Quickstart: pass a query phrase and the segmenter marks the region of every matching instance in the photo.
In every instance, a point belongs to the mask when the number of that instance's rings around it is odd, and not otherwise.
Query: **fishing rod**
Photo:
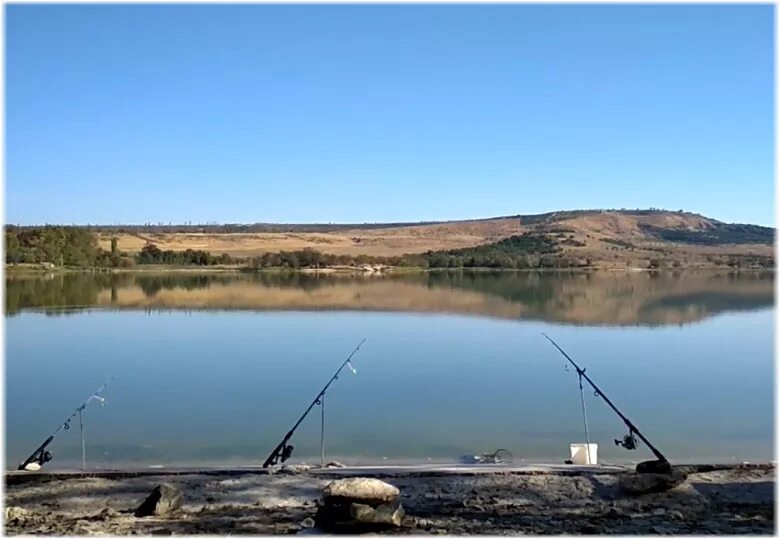
[[[324,405],[324,395],[329,387],[336,379],[345,366],[349,365],[351,371],[355,374],[355,370],[351,365],[350,360],[358,351],[366,340],[364,337],[341,365],[335,373],[317,395],[313,401],[294,425],[287,433],[282,440],[271,453],[264,462],[262,467],[266,468],[271,465],[275,465],[280,459],[283,463],[291,456],[294,446],[287,444],[297,428],[315,405]],[[324,415],[323,417],[323,426],[324,424]]]
[[[636,468],[637,472],[669,473],[671,470],[671,465],[664,455],[649,441],[627,417],[617,409],[617,408],[585,372],[554,340],[545,333],[541,334],[573,365],[580,379],[580,390],[582,388],[581,381],[583,378],[591,385],[594,390],[594,395],[602,398],[607,404],[622,420],[628,428],[629,432],[624,436],[622,440],[614,439],[615,445],[619,445],[628,450],[632,450],[636,449],[637,443],[635,435],[639,437],[648,447],[658,460],[654,461],[648,461],[639,463]],[[583,399],[583,414],[585,409]],[[587,419],[586,424],[587,430]]]
[[[31,455],[18,466],[17,470],[27,470],[29,465],[34,464],[37,468],[30,467],[31,470],[40,468],[43,464],[52,460],[52,453],[46,449],[56,436],[62,430],[69,430],[71,421],[77,414],[79,417],[79,421],[82,437],[82,466],[85,467],[85,444],[83,432],[83,426],[82,413],[92,400],[98,400],[101,404],[101,406],[105,405],[106,399],[101,394],[113,379],[111,376],[105,383],[79,406],[74,411]]]

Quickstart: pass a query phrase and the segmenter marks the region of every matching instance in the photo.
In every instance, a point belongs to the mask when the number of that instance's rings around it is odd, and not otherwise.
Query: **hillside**
[[[597,265],[601,267],[646,267],[659,264],[681,267],[723,265],[734,263],[744,266],[758,262],[762,265],[773,264],[774,229],[754,225],[730,224],[693,213],[658,210],[577,210],[534,215],[519,215],[487,219],[414,224],[400,223],[357,225],[312,224],[304,225],[277,225],[263,224],[247,225],[90,227],[98,235],[99,245],[108,250],[112,236],[117,238],[119,249],[131,253],[140,251],[146,243],[153,243],[163,250],[204,250],[216,254],[226,253],[234,257],[245,258],[272,252],[299,250],[307,248],[334,255],[386,257],[431,251],[453,252],[499,242],[515,236],[524,235],[554,242],[556,257],[568,257],[574,265]]]

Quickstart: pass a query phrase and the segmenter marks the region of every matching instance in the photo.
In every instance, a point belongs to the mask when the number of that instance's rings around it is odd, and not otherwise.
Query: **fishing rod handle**
[[[28,464],[35,461],[39,454],[41,454],[46,448],[54,439],[54,435],[51,435],[24,461],[18,466],[17,470],[24,470]]]

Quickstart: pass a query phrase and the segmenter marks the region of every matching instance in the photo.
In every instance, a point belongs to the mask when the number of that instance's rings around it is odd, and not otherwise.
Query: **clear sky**
[[[472,218],[586,208],[659,208],[690,210],[726,221],[774,225],[773,6],[578,6],[488,5],[454,6],[393,5],[292,6],[6,5],[6,221],[10,223],[279,222],[381,222]]]

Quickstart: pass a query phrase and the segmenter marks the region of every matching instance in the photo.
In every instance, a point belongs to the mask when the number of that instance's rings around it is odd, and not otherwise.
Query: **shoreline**
[[[343,275],[352,274],[371,276],[380,276],[405,273],[453,272],[488,273],[573,273],[618,272],[636,273],[643,272],[665,274],[699,271],[710,271],[724,273],[751,273],[776,272],[776,267],[758,268],[745,268],[735,269],[730,267],[712,266],[690,266],[674,268],[609,267],[549,268],[497,268],[483,267],[437,268],[398,266],[385,266],[380,270],[367,270],[360,267],[344,266],[317,268],[270,268],[254,269],[243,266],[174,266],[149,264],[130,268],[106,268],[98,267],[92,268],[58,267],[51,268],[11,265],[4,265],[5,275],[55,275],[79,273],[84,274],[133,274],[156,273],[223,273],[244,275],[286,273]]]
[[[463,476],[487,474],[524,475],[548,474],[573,476],[592,473],[624,474],[634,472],[636,463],[602,463],[595,465],[562,464],[543,461],[517,464],[469,464],[457,463],[415,464],[378,464],[344,465],[335,460],[324,467],[300,462],[264,468],[260,464],[250,465],[210,466],[198,465],[101,468],[86,470],[75,468],[66,468],[54,470],[28,471],[8,469],[4,472],[5,485],[18,485],[30,483],[42,483],[58,480],[64,481],[88,478],[121,479],[140,477],[194,475],[226,475],[230,476],[253,475],[272,475],[295,470],[298,474],[302,469],[311,474],[348,476],[368,474],[372,477],[418,477]],[[691,473],[701,473],[732,470],[774,470],[777,464],[773,461],[732,463],[675,461],[673,469]]]
[[[603,466],[567,468],[547,466],[429,469],[308,468],[297,464],[273,470],[253,469],[229,469],[159,470],[142,474],[109,477],[76,473],[64,478],[48,473],[32,473],[37,479],[18,483],[8,482],[12,474],[6,473],[6,534],[100,535],[159,534],[267,534],[318,533],[311,525],[323,487],[334,480],[349,476],[376,477],[398,487],[406,514],[400,527],[387,531],[393,534],[651,534],[771,534],[774,530],[774,463],[749,465],[708,465],[675,467],[688,474],[685,483],[665,492],[630,496],[620,488],[621,478],[634,475],[632,470]],[[132,512],[155,486],[167,482],[182,491],[183,504],[181,511],[171,516],[136,518]]]

